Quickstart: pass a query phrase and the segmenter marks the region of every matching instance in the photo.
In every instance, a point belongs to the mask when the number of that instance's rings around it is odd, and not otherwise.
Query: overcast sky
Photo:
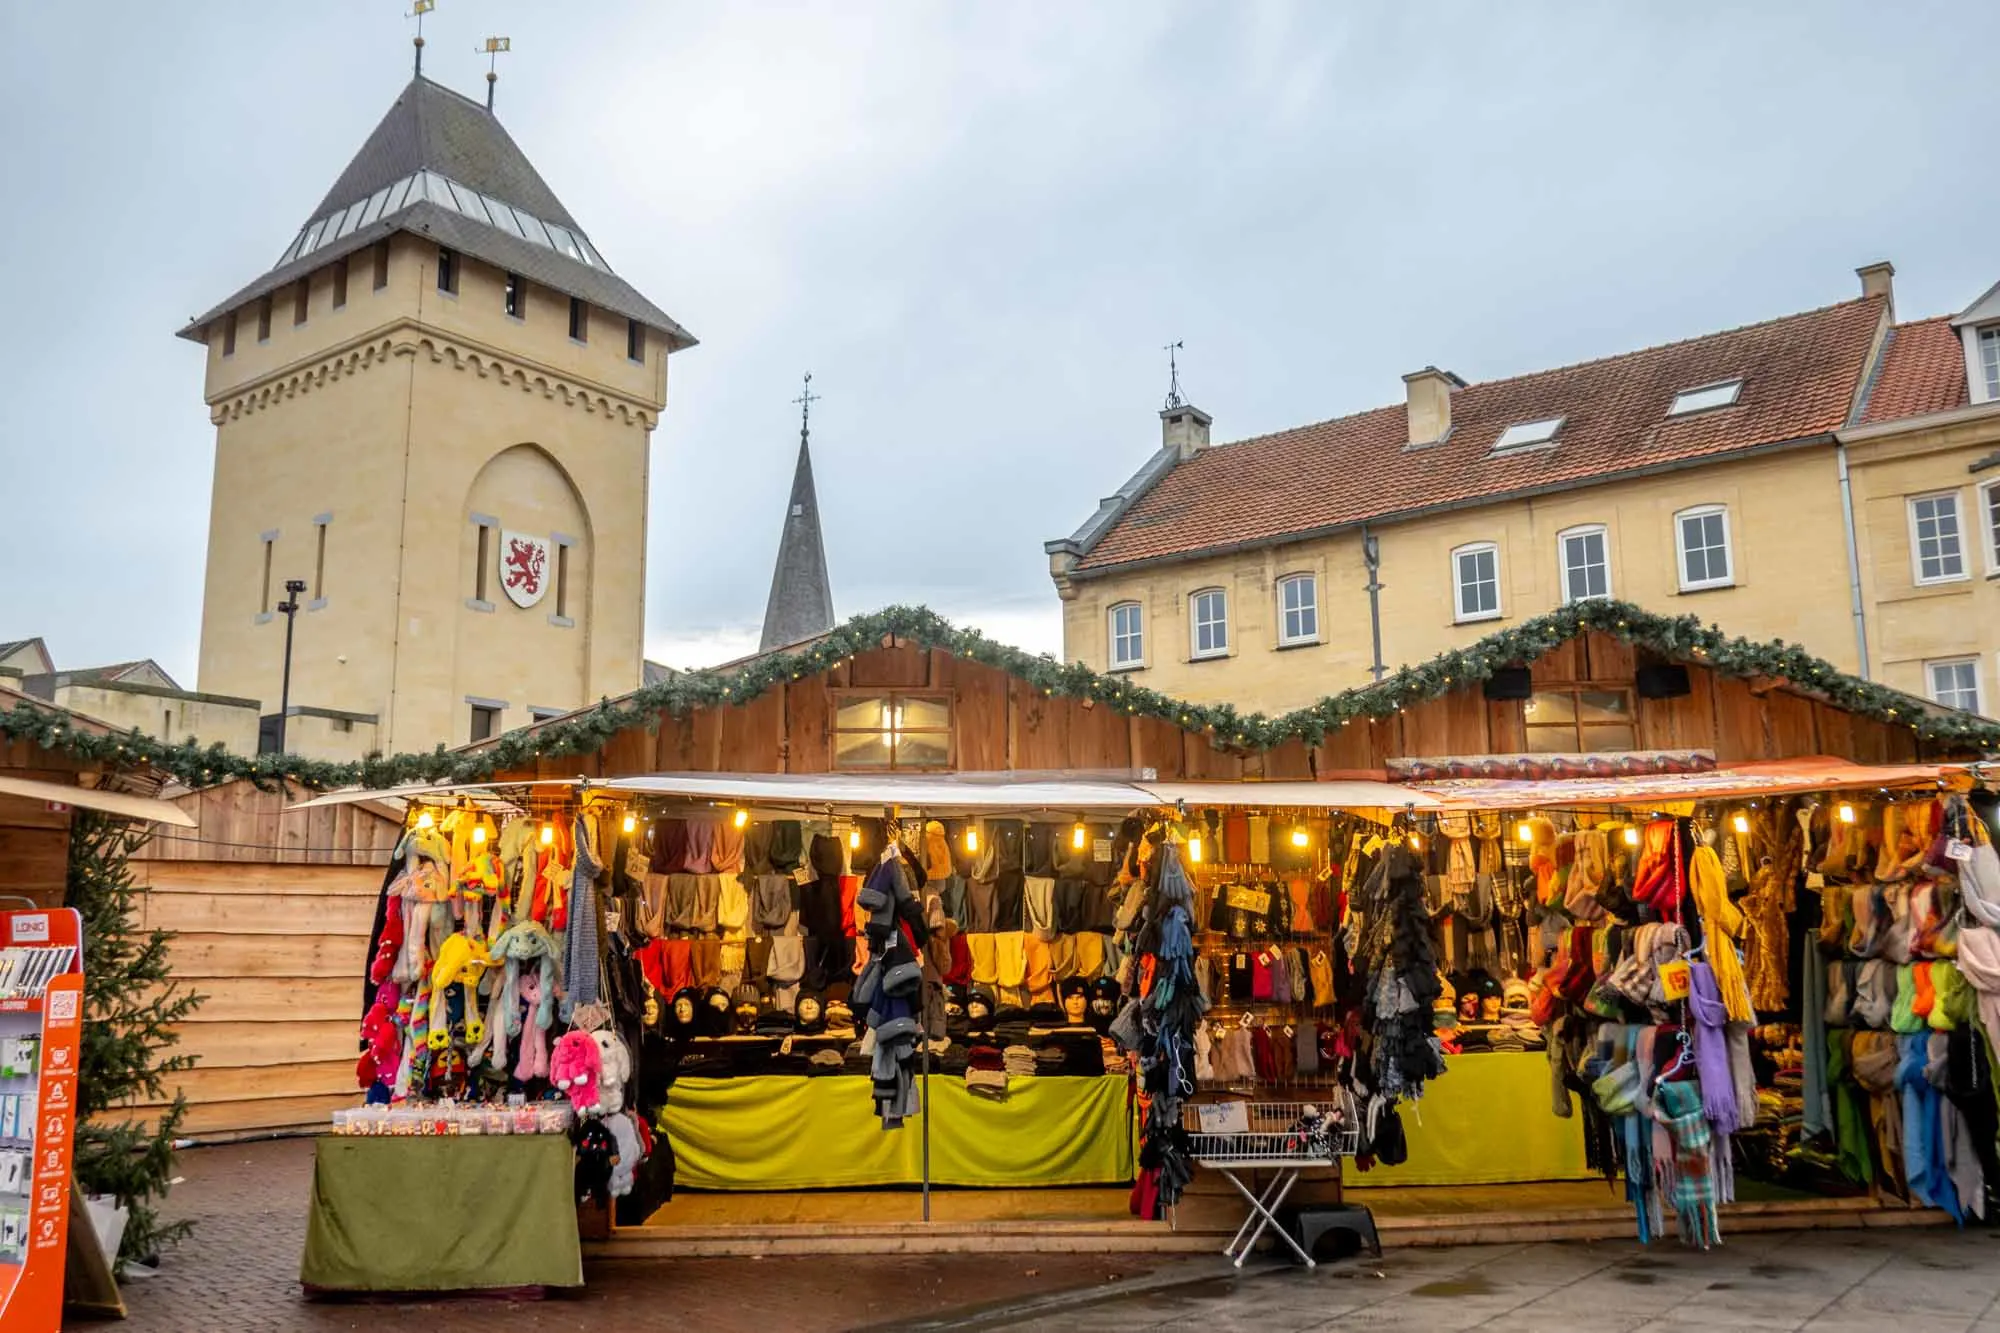
[[[702,340],[672,362],[672,400],[654,440],[648,651],[683,666],[753,647],[795,455],[799,374],[815,373],[815,457],[838,615],[917,601],[1035,650],[1060,648],[1060,619],[1040,543],[1071,530],[1157,446],[1167,341],[1185,339],[1184,388],[1228,440],[1400,400],[1400,374],[1433,362],[1474,380],[1528,371],[1849,299],[1857,264],[1893,259],[1902,318],[1959,310],[1999,277],[2000,4],[1702,4],[948,3],[443,0],[427,22],[427,74],[479,97],[486,34],[510,35],[497,100],[503,121],[612,265]],[[0,638],[46,635],[61,667],[150,655],[194,686],[212,448],[198,348],[171,336],[183,321],[268,268],[410,76],[406,0],[331,4],[125,3],[0,6],[0,266],[5,278],[0,444],[7,541]]]

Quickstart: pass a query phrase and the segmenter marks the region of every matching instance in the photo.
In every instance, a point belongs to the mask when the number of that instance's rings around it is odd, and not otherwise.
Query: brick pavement
[[[131,1328],[141,1333],[248,1333],[252,1330],[422,1330],[433,1333],[475,1328],[493,1333],[517,1330],[605,1330],[673,1324],[692,1332],[814,1333],[939,1314],[1041,1292],[1083,1287],[1141,1273],[1161,1262],[1157,1256],[1059,1255],[981,1255],[588,1262],[584,1290],[530,1303],[482,1299],[388,1303],[305,1302],[297,1281],[311,1171],[312,1142],[300,1139],[194,1149],[179,1155],[182,1182],[171,1194],[166,1213],[195,1220],[193,1237],[168,1255],[158,1277],[124,1283]]]

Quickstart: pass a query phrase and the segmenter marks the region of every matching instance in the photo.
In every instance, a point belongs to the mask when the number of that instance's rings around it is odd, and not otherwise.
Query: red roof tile
[[[1516,378],[1473,384],[1451,395],[1452,429],[1443,444],[1408,450],[1406,407],[1401,404],[1204,450],[1175,467],[1139,498],[1079,563],[1081,570],[1269,541],[1431,507],[1552,486],[1813,436],[1845,423],[1884,309],[1882,298],[1866,298],[1747,327]],[[1565,418],[1553,447],[1489,458],[1493,443],[1508,425],[1557,416]],[[1670,420],[1666,411],[1678,391],[1740,377],[1744,382],[1737,404]]]
[[[1863,425],[1925,415],[1967,405],[1969,400],[1962,340],[1947,316],[1895,326],[1864,412]]]

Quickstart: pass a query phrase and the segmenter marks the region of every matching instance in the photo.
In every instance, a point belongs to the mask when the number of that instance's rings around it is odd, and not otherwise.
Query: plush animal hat
[[[549,1065],[549,1078],[556,1088],[564,1090],[579,1113],[595,1112],[601,1106],[600,1085],[602,1069],[600,1049],[590,1035],[572,1030],[558,1038]]]
[[[485,1025],[480,1016],[477,998],[478,982],[493,962],[484,945],[461,932],[450,935],[440,948],[429,979],[434,1009],[448,986],[462,984],[464,993],[465,1035],[468,1043],[477,1048],[484,1042]],[[440,1025],[433,1025],[428,1037],[432,1050],[442,1050],[449,1042],[449,1031]]]

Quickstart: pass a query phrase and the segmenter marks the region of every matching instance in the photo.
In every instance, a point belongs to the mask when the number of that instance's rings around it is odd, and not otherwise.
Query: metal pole
[[[1365,586],[1369,599],[1373,653],[1372,674],[1375,681],[1380,682],[1386,672],[1383,658],[1379,595],[1382,588],[1378,578],[1380,558],[1378,538],[1364,527],[1362,535],[1362,550],[1370,581]]]
[[[934,1105],[929,1084],[931,1065],[931,1053],[926,1023],[926,1030],[923,1048],[921,1082],[922,1094],[922,1221],[928,1223],[931,1219],[930,1183],[930,1123]],[[928,1008],[928,997],[924,1005]]]
[[[307,586],[304,580],[292,579],[285,582],[288,599],[278,604],[277,610],[285,615],[287,624],[283,660],[280,708],[277,731],[277,753],[286,753],[290,679],[295,618],[301,606],[300,596]]]

